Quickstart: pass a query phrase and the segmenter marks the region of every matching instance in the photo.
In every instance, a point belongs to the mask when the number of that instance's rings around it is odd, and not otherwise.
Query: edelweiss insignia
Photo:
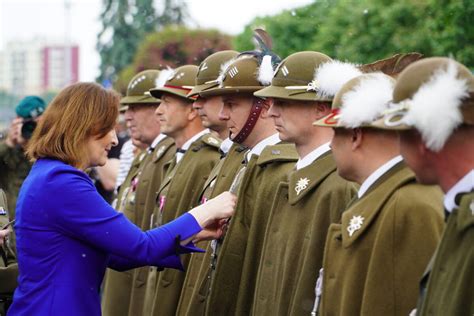
[[[298,196],[302,190],[306,189],[309,183],[309,179],[307,178],[300,178],[297,183],[295,187],[295,190],[297,194]]]
[[[218,145],[219,143],[219,141],[212,137],[209,137],[208,140],[209,143],[214,145]]]
[[[354,215],[351,219],[347,228],[347,230],[349,234],[349,236],[351,236],[353,235],[355,231],[359,230],[362,226],[364,219],[362,216],[356,216]]]
[[[160,157],[163,153],[165,151],[165,147],[164,145],[162,146],[158,149],[156,153],[156,157]]]

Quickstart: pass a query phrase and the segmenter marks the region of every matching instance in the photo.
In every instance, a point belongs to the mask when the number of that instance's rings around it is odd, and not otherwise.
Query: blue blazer
[[[39,159],[34,165],[22,186],[18,197],[15,228],[16,232],[19,270],[19,284],[14,294],[14,301],[7,315],[101,315],[99,290],[107,267],[119,270],[125,270],[141,266],[150,265],[183,269],[178,254],[199,250],[191,244],[181,248],[179,241],[184,240],[199,232],[201,228],[192,215],[187,213],[174,221],[159,228],[143,232],[123,215],[112,208],[97,192],[90,178],[83,172],[58,160],[50,159]]]

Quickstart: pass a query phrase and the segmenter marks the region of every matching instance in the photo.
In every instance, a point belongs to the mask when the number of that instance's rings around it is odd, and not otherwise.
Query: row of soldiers
[[[336,61],[322,53],[309,51],[292,54],[282,61],[265,46],[259,50],[246,52],[222,51],[211,55],[198,66],[186,65],[173,70],[145,70],[132,79],[122,103],[132,136],[150,147],[138,156],[118,194],[117,209],[144,230],[167,223],[194,206],[227,190],[238,195],[236,214],[227,222],[225,231],[220,239],[198,244],[205,252],[183,257],[183,271],[148,267],[126,272],[108,271],[103,292],[103,315],[353,315],[407,315],[418,307],[418,315],[471,315],[474,311],[474,194],[474,125],[474,77],[466,67],[449,58],[421,58],[416,54],[400,55],[368,65],[357,65]],[[266,42],[265,36],[257,33],[259,43]],[[443,190],[445,197],[446,216],[443,211]]]
[[[225,191],[234,192],[238,198],[235,215],[225,223],[221,239],[197,243],[205,252],[182,256],[182,271],[147,267],[124,272],[108,270],[103,288],[103,315],[381,315],[473,315],[474,302],[474,77],[466,67],[449,58],[421,58],[416,54],[399,55],[369,65],[355,65],[334,60],[322,53],[310,51],[294,53],[281,61],[270,49],[265,33],[257,32],[256,36],[263,48],[249,52],[222,51],[210,55],[199,66],[185,65],[172,70],[145,70],[133,77],[121,105],[132,139],[149,147],[137,155],[117,195],[116,208],[144,231],[168,222],[197,205]]]

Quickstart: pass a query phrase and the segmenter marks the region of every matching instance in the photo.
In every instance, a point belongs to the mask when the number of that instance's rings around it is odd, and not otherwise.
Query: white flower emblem
[[[298,196],[302,190],[306,189],[309,183],[309,179],[307,178],[300,178],[297,183],[295,187],[295,190],[297,194]]]
[[[473,216],[474,216],[474,201],[472,201],[470,205],[470,209]]]
[[[160,157],[163,153],[165,151],[165,147],[164,145],[162,146],[158,149],[156,153],[156,157]]]
[[[349,236],[351,236],[353,235],[355,231],[359,230],[362,226],[364,219],[362,216],[355,216],[355,215],[351,218],[348,228],[347,226],[347,230],[349,234]]]

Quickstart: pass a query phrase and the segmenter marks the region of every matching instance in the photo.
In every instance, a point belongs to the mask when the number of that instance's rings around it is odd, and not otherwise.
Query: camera
[[[23,124],[21,130],[21,135],[25,140],[29,140],[31,137],[37,125],[36,121],[33,119],[27,119],[23,121]]]

